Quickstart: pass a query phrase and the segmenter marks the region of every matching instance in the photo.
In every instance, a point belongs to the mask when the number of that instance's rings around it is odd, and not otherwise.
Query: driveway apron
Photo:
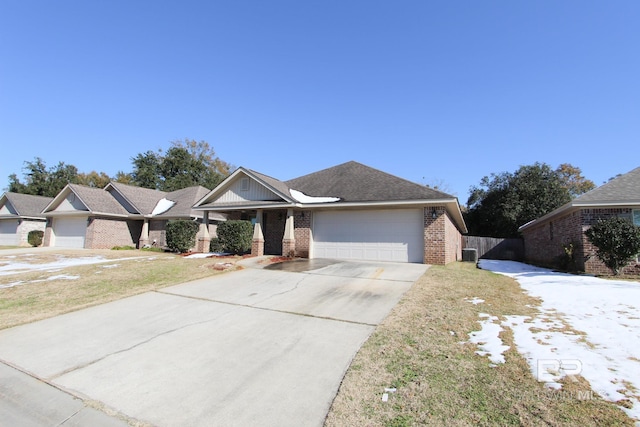
[[[425,265],[381,263],[328,262],[319,264],[291,264],[293,271],[252,268],[226,273],[13,328],[0,332],[0,382],[14,386],[0,386],[0,415],[20,419],[20,409],[10,404],[12,394],[27,400],[31,394],[29,387],[38,387],[69,401],[69,414],[64,422],[45,417],[48,410],[40,400],[23,405],[23,421],[30,419],[29,425],[78,425],[79,420],[92,419],[91,425],[117,425],[120,420],[136,420],[159,426],[244,426],[248,425],[321,426],[346,370],[358,349],[408,289],[428,269]],[[92,401],[119,417],[113,418],[77,402]]]

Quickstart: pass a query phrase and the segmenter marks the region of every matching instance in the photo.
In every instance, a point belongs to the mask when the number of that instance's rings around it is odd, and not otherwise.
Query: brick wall
[[[424,237],[425,249],[424,264],[443,265],[462,259],[462,235],[447,212],[444,206],[424,208]],[[436,213],[436,219],[432,218],[434,208]]]
[[[85,243],[85,248],[96,249],[110,249],[116,246],[136,246],[141,231],[142,221],[128,221],[116,219],[94,217],[90,219],[90,222],[87,228]],[[136,223],[140,223],[134,240],[136,228],[138,228]]]
[[[149,244],[154,247],[159,247],[161,248],[166,246],[166,230],[167,220],[149,220]]]
[[[294,226],[295,246],[295,256],[299,257],[308,258],[310,253],[311,231],[312,213],[308,211],[294,211],[294,220],[295,228]]]
[[[583,241],[580,212],[576,211],[524,230],[522,233],[524,239],[525,255],[525,260],[531,263],[552,268],[559,268],[561,265],[561,260],[565,255],[565,247],[573,242],[575,250],[576,269],[580,270],[584,269]]]
[[[589,241],[584,233],[588,229],[599,220],[614,217],[623,217],[630,218],[633,210],[629,208],[610,208],[608,209],[583,209],[572,212],[545,222],[523,231],[525,246],[525,257],[526,261],[533,264],[556,268],[561,267],[560,258],[564,256],[564,246],[570,243],[574,243],[576,266],[577,270],[592,274],[611,274],[611,271],[596,257],[596,249]],[[634,261],[621,272],[625,274],[640,274],[640,263]]]

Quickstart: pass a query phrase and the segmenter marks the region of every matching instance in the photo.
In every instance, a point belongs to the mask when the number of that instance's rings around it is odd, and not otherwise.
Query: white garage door
[[[313,227],[313,258],[351,259],[401,262],[423,262],[424,250],[424,222],[422,209],[409,209],[405,210],[353,211],[334,211],[318,212],[314,214]]]
[[[68,248],[84,248],[85,238],[87,223],[87,217],[75,217],[71,218],[56,218],[53,223],[54,241],[54,246]]]
[[[10,219],[8,220],[0,220],[0,245],[9,246],[17,245],[18,243],[17,229],[18,225],[17,219]]]

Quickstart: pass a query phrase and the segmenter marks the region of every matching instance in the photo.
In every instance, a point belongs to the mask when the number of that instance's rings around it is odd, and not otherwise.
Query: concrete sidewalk
[[[248,268],[128,298],[0,332],[0,378],[1,386],[0,419],[15,419],[19,425],[120,425],[126,420],[138,420],[160,426],[244,426],[248,425],[321,426],[348,366],[359,348],[416,279],[426,271],[427,266],[401,264],[333,263],[316,270],[293,272]],[[99,402],[122,416],[118,419],[89,408],[79,399]],[[45,397],[32,399],[31,387],[40,388]],[[14,401],[28,402],[21,407],[13,405]],[[51,412],[51,406],[60,409],[61,414]],[[65,404],[45,404],[57,401],[49,393]],[[81,421],[87,417],[96,417],[90,422]]]

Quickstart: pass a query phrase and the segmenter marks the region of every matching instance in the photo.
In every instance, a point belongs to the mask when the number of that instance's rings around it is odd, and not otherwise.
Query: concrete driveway
[[[87,425],[122,425],[135,420],[160,426],[244,426],[248,425],[321,426],[346,370],[359,348],[412,284],[426,271],[427,266],[414,264],[316,261],[289,262],[270,269],[260,268],[250,260],[245,269],[171,287],[18,327],[0,331],[0,419],[20,426]]]

